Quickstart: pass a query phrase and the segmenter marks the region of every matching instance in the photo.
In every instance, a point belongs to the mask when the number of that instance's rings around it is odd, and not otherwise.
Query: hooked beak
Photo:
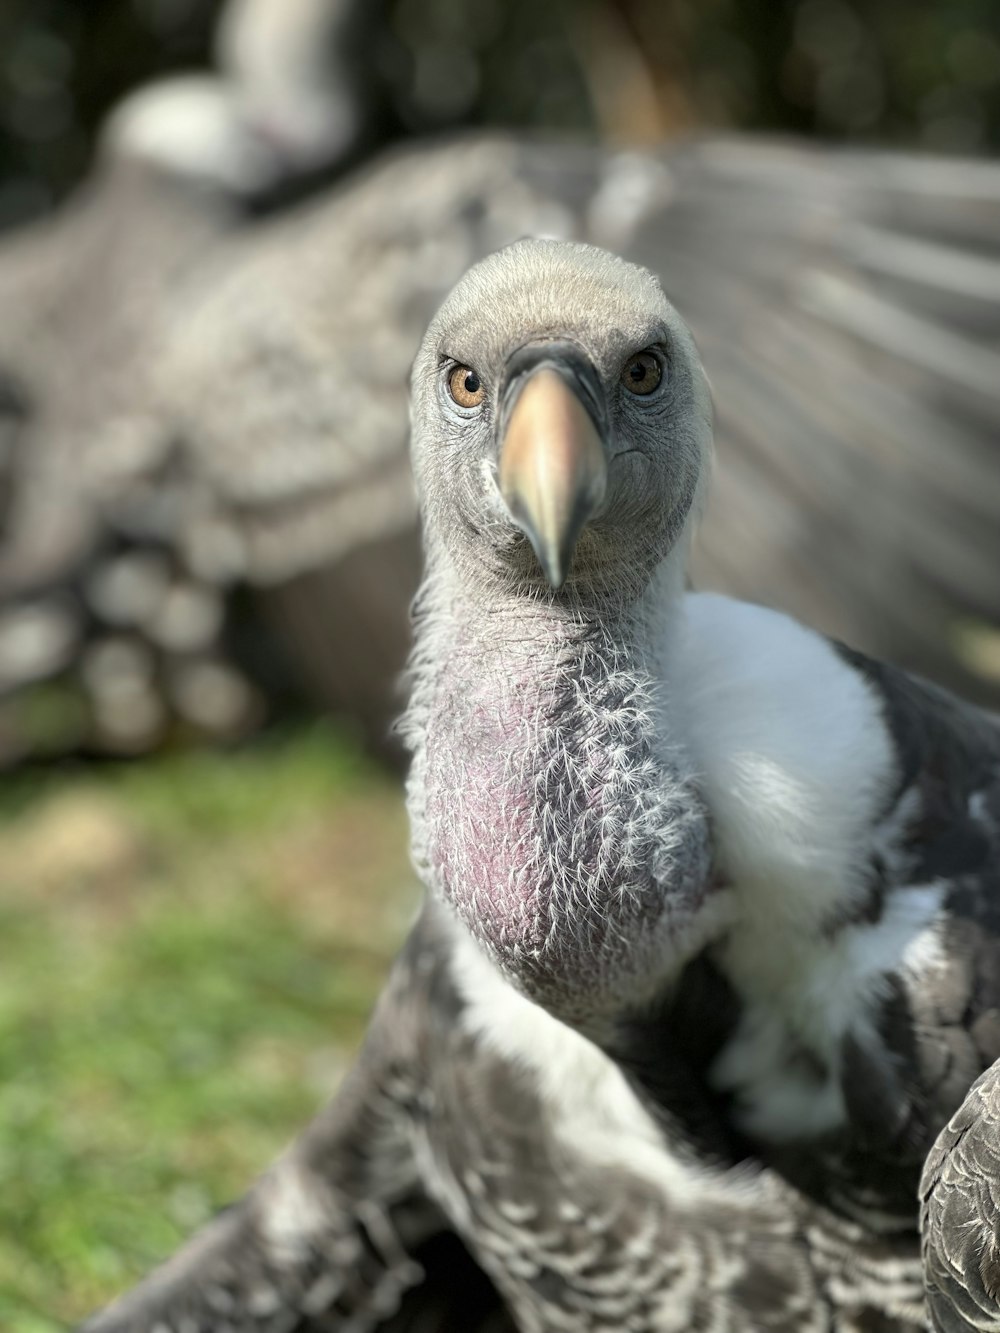
[[[607,465],[603,443],[594,419],[600,386],[590,363],[578,368],[574,363],[583,360],[575,350],[571,361],[544,347],[531,349],[534,353],[527,365],[523,356],[509,367],[502,419],[498,474],[501,493],[515,522],[527,534],[549,584],[557,591],[565,581],[579,533],[604,498],[607,480]]]

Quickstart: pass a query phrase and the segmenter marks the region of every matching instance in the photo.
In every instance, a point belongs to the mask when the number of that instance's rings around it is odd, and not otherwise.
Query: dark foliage
[[[1000,145],[1000,20],[993,0],[939,0],[919,7],[893,0],[566,0],[551,4],[520,0],[374,0],[368,5],[387,135],[416,133],[463,124],[570,128],[646,141],[693,126],[753,128],[965,152],[989,151]],[[84,171],[99,121],[124,92],[158,75],[207,66],[218,5],[207,0],[0,0],[0,226],[46,210]]]

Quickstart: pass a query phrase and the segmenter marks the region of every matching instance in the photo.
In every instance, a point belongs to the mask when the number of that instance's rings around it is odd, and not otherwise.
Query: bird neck
[[[611,1014],[662,982],[677,934],[707,878],[708,842],[702,806],[669,742],[662,683],[672,612],[679,613],[681,579],[676,561],[659,570],[646,592],[632,603],[612,606],[570,597],[554,599],[473,595],[454,578],[430,572],[418,599],[411,702],[402,728],[414,755],[408,791],[414,861],[432,893],[448,902],[468,930],[521,989],[576,1026],[586,1026],[596,1013]]]
[[[410,660],[411,702],[401,727],[415,753],[423,747],[426,737],[412,728],[416,717],[423,723],[441,696],[454,694],[459,701],[489,700],[488,716],[499,730],[528,710],[545,711],[552,702],[553,691],[563,691],[571,682],[591,697],[613,677],[630,675],[648,698],[649,720],[666,727],[663,691],[674,642],[681,632],[687,548],[673,551],[654,572],[646,587],[628,599],[607,590],[566,589],[560,594],[536,594],[493,579],[471,580],[429,553],[426,574],[414,604],[414,645]],[[444,732],[453,713],[434,718]]]

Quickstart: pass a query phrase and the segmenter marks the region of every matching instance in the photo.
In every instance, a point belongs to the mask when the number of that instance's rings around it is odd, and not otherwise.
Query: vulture
[[[430,890],[525,995],[608,1051],[665,1111],[698,1127],[674,1053],[678,1051],[743,1145],[803,1192],[876,1236],[917,1234],[917,1186],[930,1147],[977,1077],[1000,1056],[1000,719],[768,608],[684,589],[688,549],[706,487],[713,435],[709,387],[689,333],[652,274],[590,247],[539,241],[514,245],[470,270],[432,323],[414,367],[413,458],[423,509],[427,573],[417,600],[411,698],[404,725],[413,758],[408,793],[415,862]]]
[[[7,239],[0,254],[0,484],[0,764],[41,752],[49,741],[25,729],[25,695],[47,680],[80,702],[77,742],[88,749],[142,751],[178,728],[211,736],[243,733],[267,704],[296,690],[358,719],[376,744],[384,742],[407,644],[407,609],[419,576],[417,513],[406,456],[406,376],[427,319],[468,264],[526,233],[607,245],[658,273],[690,319],[718,402],[718,479],[692,563],[699,585],[773,604],[830,634],[995,706],[1000,700],[1000,537],[998,257],[1000,166],[716,136],[631,152],[559,139],[482,133],[406,144],[369,158],[305,203],[254,211],[323,160],[319,139],[337,166],[360,157],[365,133],[337,120],[309,57],[358,38],[343,6],[247,0],[232,6],[221,39],[227,79],[115,120],[158,171],[106,171],[39,234]],[[291,17],[326,14],[328,40],[304,47]]]
[[[988,1185],[969,1190],[970,1162],[992,1164],[979,1127],[989,1125],[990,1083],[969,1087],[999,1056],[1000,720],[765,606],[685,588],[694,528],[706,504],[714,435],[711,390],[692,336],[653,273],[592,245],[539,238],[511,244],[470,268],[431,321],[412,369],[412,454],[426,553],[401,733],[412,758],[407,787],[413,856],[428,902],[379,1005],[364,1054],[333,1105],[244,1200],[87,1330],[292,1328],[304,1316],[332,1329],[406,1315],[408,1296],[440,1296],[440,1271],[419,1258],[445,1232],[466,1247],[522,1330],[897,1329],[926,1327],[923,1270],[940,1328],[959,1327],[968,1254]]]

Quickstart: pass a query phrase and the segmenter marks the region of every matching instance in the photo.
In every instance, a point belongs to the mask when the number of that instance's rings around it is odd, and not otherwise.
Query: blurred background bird
[[[474,259],[526,233],[572,236],[609,246],[654,269],[695,332],[715,393],[720,448],[713,500],[695,557],[695,582],[779,607],[856,646],[1000,706],[1000,165],[1000,39],[990,7],[975,0],[910,9],[879,3],[615,0],[474,0],[107,0],[5,6],[0,20],[0,766],[9,773],[0,901],[32,939],[38,918],[73,922],[72,938],[27,949],[0,1011],[21,1034],[47,1026],[37,976],[73,970],[114,894],[133,905],[148,874],[199,885],[192,902],[232,902],[197,839],[240,842],[246,863],[280,864],[280,891],[304,912],[312,939],[334,862],[342,900],[402,901],[404,853],[359,871],[374,842],[404,843],[394,788],[356,756],[356,739],[386,759],[421,552],[406,453],[406,380],[419,337],[443,294]],[[40,1256],[41,1287],[80,1261],[75,1240],[54,1242],[41,1223],[0,1267],[0,1313],[25,1317],[26,1253]],[[339,759],[309,738],[300,749],[245,750],[216,770],[198,748],[322,714],[340,719]],[[87,1306],[171,1246],[159,1231],[123,1260],[130,1238],[86,1249]],[[41,1197],[56,1144],[75,1163],[107,1148],[102,1120],[81,1147],[79,1121],[53,1130],[24,1199]],[[330,936],[382,957],[398,929],[337,911]],[[290,851],[252,841],[305,803],[320,824]],[[30,1060],[20,1059],[4,1121],[38,1128]],[[120,773],[53,762],[157,755]],[[188,960],[182,949],[163,974],[171,995]],[[136,1067],[127,1061],[112,1096],[126,1103]],[[188,1033],[203,1021],[204,997],[176,1022]],[[181,1194],[178,1231],[200,1206]],[[242,1162],[213,1191],[242,1187]],[[91,1025],[97,1050],[109,1031],[107,1016]],[[274,1119],[287,1134],[302,1104]],[[81,884],[102,885],[96,912]],[[88,794],[62,805],[67,781]]]

